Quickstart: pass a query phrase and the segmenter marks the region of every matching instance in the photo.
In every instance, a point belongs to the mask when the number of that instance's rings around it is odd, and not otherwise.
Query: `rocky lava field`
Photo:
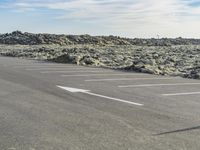
[[[51,61],[61,63],[71,63],[79,65],[86,65],[110,68],[115,69],[120,69],[128,71],[134,71],[153,74],[179,76],[189,78],[200,79],[200,39],[185,39],[181,38],[171,39],[167,38],[157,39],[142,39],[134,38],[136,39],[123,38],[115,36],[101,36],[79,35],[65,35],[41,34],[23,33],[19,31],[15,31],[11,33],[0,34],[0,55],[5,56],[17,57]]]

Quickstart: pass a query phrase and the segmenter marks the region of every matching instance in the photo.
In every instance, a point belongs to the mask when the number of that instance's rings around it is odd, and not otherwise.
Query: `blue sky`
[[[20,30],[24,32],[44,33],[73,34],[109,35],[116,35],[128,37],[157,37],[158,34],[161,37],[189,37],[200,38],[200,0],[0,0],[0,19],[1,17],[0,30],[1,33],[11,32],[15,30]]]

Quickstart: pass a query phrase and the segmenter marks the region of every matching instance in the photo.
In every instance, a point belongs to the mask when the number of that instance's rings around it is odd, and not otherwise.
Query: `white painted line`
[[[112,100],[121,102],[130,104],[139,106],[143,106],[143,104],[133,102],[129,101],[116,98],[106,96],[102,95],[89,92],[83,92],[90,95],[99,97]]]
[[[74,68],[78,66],[76,66],[72,67],[74,66],[62,66],[64,67],[56,66],[36,66],[38,67],[31,66],[27,66],[25,67],[14,67],[12,68],[21,69],[19,68],[26,69],[33,69],[42,68],[40,69],[45,68]]]
[[[171,84],[148,84],[134,85],[123,85],[117,86],[121,88],[138,87],[149,87],[164,86],[177,86],[192,85],[200,85],[200,83],[175,83]]]
[[[78,74],[72,75],[61,75],[61,77],[84,77],[97,76],[135,76],[139,75],[140,76],[145,74],[129,74],[125,73],[121,74],[116,74],[112,73],[114,74],[88,74],[76,75]]]
[[[74,93],[79,93],[82,92],[80,93],[89,92],[89,90],[79,89],[78,88],[66,87],[57,85],[57,87],[58,87],[64,90]]]
[[[87,69],[91,70],[95,70],[97,68],[85,68],[81,67],[83,68],[73,67],[60,67],[62,68],[58,67],[60,68],[55,67],[53,68],[40,68],[28,69],[25,70],[29,71],[37,71],[48,70],[52,70],[50,71],[55,70],[60,70],[65,69],[78,70],[83,70]]]
[[[52,68],[59,67],[64,67],[62,68],[67,67],[80,67],[77,65],[27,65],[23,66],[15,66],[12,68],[42,68],[42,67],[46,68],[46,67],[50,68],[54,67]],[[83,65],[82,67],[84,67]]]
[[[51,73],[77,73],[75,72],[79,73],[90,72],[98,73],[103,72],[114,72],[112,71],[98,71],[100,70],[97,71],[86,70],[82,71],[45,71],[39,72],[44,74]]]
[[[186,93],[179,93],[165,94],[161,94],[164,96],[175,96],[188,95],[199,95],[200,93],[200,92],[190,92]]]
[[[35,66],[42,66],[40,65],[45,66],[50,66],[54,65],[61,66],[71,65],[75,65],[77,64],[63,63],[46,63],[40,62],[36,63],[32,62],[33,63],[30,62],[25,64],[24,63],[16,64],[14,65],[16,66],[20,66],[18,67],[23,66],[32,66],[30,65]]]
[[[68,87],[65,87],[57,85],[57,87],[58,87],[64,90],[75,93],[82,93],[94,96],[103,98],[112,100],[125,103],[139,106],[143,106],[143,104],[137,103],[131,101],[115,98],[106,96],[90,92],[89,90],[80,89]]]
[[[172,78],[120,78],[112,79],[114,78],[110,79],[96,79],[84,80],[87,82],[94,82],[109,81],[123,81],[138,80],[164,80],[175,79],[175,76],[174,78],[170,77]]]

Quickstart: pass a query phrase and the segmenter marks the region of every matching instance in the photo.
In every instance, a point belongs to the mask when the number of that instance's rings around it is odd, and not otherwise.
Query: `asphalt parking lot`
[[[87,67],[70,64],[58,64],[54,63],[5,57],[0,57],[0,128],[2,132],[0,134],[0,149],[38,150],[42,149],[47,150],[59,150],[98,149],[125,149],[130,150],[135,149],[140,150],[171,149],[175,150],[192,149],[196,150],[200,148],[199,142],[200,138],[200,80],[186,79],[179,77],[159,76],[133,72],[128,72],[103,68]]]

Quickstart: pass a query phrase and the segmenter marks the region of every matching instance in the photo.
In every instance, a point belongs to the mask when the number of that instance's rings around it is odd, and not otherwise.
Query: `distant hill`
[[[128,45],[149,46],[161,46],[182,45],[200,45],[200,39],[191,39],[177,38],[173,39],[171,38],[153,39],[155,38],[147,39],[140,39],[136,38],[132,39],[128,38],[123,38],[116,36],[100,36],[80,35],[66,35],[46,34],[36,34],[18,31],[11,32],[13,33],[0,34],[0,44],[10,44],[15,45],[13,44],[30,45],[53,44],[64,45],[88,44],[101,45],[99,46],[108,45]]]

